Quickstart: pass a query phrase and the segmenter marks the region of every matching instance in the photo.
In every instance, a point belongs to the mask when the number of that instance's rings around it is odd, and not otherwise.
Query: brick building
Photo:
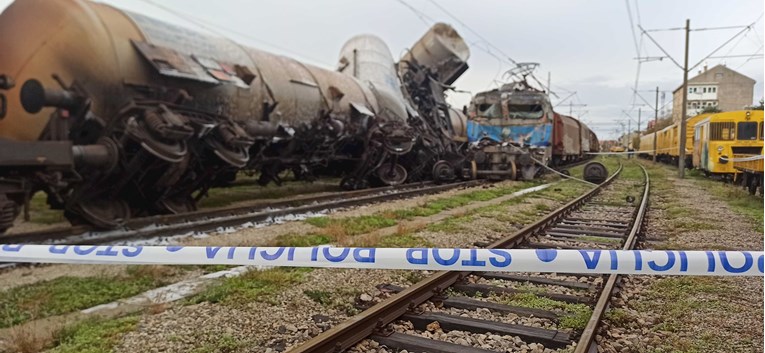
[[[739,110],[752,105],[755,80],[737,72],[723,65],[718,65],[708,69],[705,65],[703,70],[696,76],[688,80],[688,101],[687,116],[692,117],[702,112],[705,108],[715,106],[722,111]],[[681,115],[682,93],[680,85],[673,93],[673,108],[672,117],[673,121],[679,121]]]

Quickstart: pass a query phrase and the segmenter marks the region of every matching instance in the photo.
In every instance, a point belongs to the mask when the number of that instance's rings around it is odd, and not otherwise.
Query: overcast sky
[[[164,0],[160,3],[171,11],[159,7],[146,0],[102,0],[118,7],[138,12],[171,22],[203,30],[191,16],[226,29],[216,31],[244,44],[334,69],[339,50],[348,37],[362,33],[375,34],[387,42],[395,59],[418,39],[434,21],[446,22],[454,26],[471,46],[470,69],[454,84],[459,89],[475,93],[493,87],[511,65],[494,57],[499,51],[486,52],[486,41],[517,61],[541,63],[535,74],[543,82],[551,72],[554,104],[576,91],[574,96],[556,107],[559,112],[582,117],[603,139],[614,138],[620,129],[618,121],[627,122],[627,113],[637,121],[638,107],[632,106],[637,62],[627,2],[617,0],[499,0],[469,1],[445,0],[437,2],[446,12],[428,0],[408,0],[409,8],[397,0],[222,0],[210,1]],[[756,80],[753,102],[763,98],[763,0],[691,0],[685,1],[629,0],[632,23],[647,29],[683,27],[687,18],[691,20],[691,28],[702,28],[756,24],[718,51],[715,56],[739,55],[761,53],[756,57],[709,59],[705,61],[711,67],[721,63]],[[657,85],[666,94],[664,102],[670,108],[671,92],[682,83],[682,71],[668,59],[643,63],[640,71],[638,90],[653,106],[654,96],[652,92]],[[689,65],[694,65],[742,29],[691,32]],[[684,31],[662,31],[649,33],[676,61],[683,64]],[[636,41],[643,41],[640,50],[643,56],[662,56],[661,50],[635,28]],[[460,107],[469,101],[469,94],[452,92],[449,101]],[[644,106],[642,125],[653,116],[652,108]],[[0,10],[12,1],[0,0]],[[569,107],[569,102],[587,105]],[[702,64],[689,75],[695,75]]]

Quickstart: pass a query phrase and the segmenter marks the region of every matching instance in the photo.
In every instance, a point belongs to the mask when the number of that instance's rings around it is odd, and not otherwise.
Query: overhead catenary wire
[[[644,98],[637,90],[633,89],[634,94],[638,96],[649,108],[654,109],[656,108]]]
[[[676,66],[682,70],[684,69],[682,65],[677,62],[650,34],[649,35],[646,31],[641,25],[637,25],[643,34],[644,33],[646,37],[647,37],[661,50],[663,54],[673,62]]]
[[[487,42],[484,38],[479,35],[477,35],[481,41],[466,42],[471,48],[479,50],[491,56],[497,60],[499,64],[498,71],[492,80],[490,80],[486,87],[487,90],[491,85],[495,84],[502,71],[502,62],[510,62],[513,66],[518,65],[509,56],[506,58],[502,57],[491,51],[491,43]],[[397,2],[404,6],[418,17],[427,27],[438,21],[419,10],[412,6],[404,0],[397,0]],[[481,47],[480,44],[485,44],[486,48]],[[462,25],[472,31],[464,24]],[[461,23],[459,20],[456,21]]]
[[[709,54],[703,58],[698,62],[694,65],[690,66],[688,70],[691,71],[701,64],[706,60],[716,53],[718,51],[724,47],[733,40],[740,35],[748,31],[749,31],[756,21],[755,22],[746,27],[737,33],[732,37],[719,46],[715,49]]]
[[[625,3],[627,11],[633,42],[636,51],[636,55],[639,56],[641,55],[641,46],[638,42],[635,30],[635,25],[633,21],[631,8],[630,5],[629,0],[625,0]],[[641,71],[641,62],[638,62],[637,65],[636,70],[634,87],[637,88]],[[631,104],[634,104],[635,100],[634,94],[631,99]],[[642,41],[642,33],[641,35],[641,43]]]
[[[764,46],[762,45],[761,45],[756,52],[758,53],[757,56],[753,56],[749,58],[736,68],[737,70],[742,67],[746,64],[752,60],[757,59],[762,59],[763,57],[762,53],[760,53]]]
[[[491,48],[503,56],[501,57],[507,60],[513,67],[517,67],[521,64],[514,59],[500,48],[492,43],[479,33],[461,20],[455,15],[440,4],[434,0],[427,0],[432,4],[454,20],[467,30],[485,43],[487,48],[486,52],[491,54]],[[557,97],[557,94],[539,80],[531,73],[529,75],[540,87]]]
[[[428,26],[429,26],[436,21],[432,18],[423,12],[415,8],[405,1],[403,0],[397,0],[398,2],[406,7],[416,16]]]
[[[755,52],[757,53],[747,54],[728,55],[718,56],[711,56],[706,58],[709,59],[718,59],[731,58],[752,57],[760,55],[761,57],[762,53]]]
[[[633,21],[632,13],[630,5],[629,0],[625,0],[626,8],[627,9],[630,26],[631,33],[632,33],[633,44],[634,44],[637,55],[640,56],[640,47],[639,47],[637,38],[635,30],[635,25]]]

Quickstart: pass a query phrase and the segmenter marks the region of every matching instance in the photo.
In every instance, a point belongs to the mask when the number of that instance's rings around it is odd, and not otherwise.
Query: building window
[[[710,90],[711,93],[716,93],[716,87],[711,87]]]
[[[701,92],[706,93],[707,93],[707,87],[703,87],[703,91]]]

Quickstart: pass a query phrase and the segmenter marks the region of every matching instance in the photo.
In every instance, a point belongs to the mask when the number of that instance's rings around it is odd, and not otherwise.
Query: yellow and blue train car
[[[702,170],[705,174],[733,180],[739,171],[734,168],[733,160],[738,156],[755,156],[763,154],[763,110],[742,110],[713,114],[698,122],[694,125],[693,144],[693,165],[698,169]]]

